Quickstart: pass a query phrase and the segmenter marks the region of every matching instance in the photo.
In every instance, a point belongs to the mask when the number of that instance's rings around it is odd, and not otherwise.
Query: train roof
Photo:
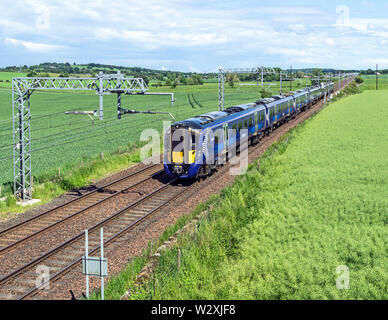
[[[227,112],[229,114],[240,112],[251,109],[252,108],[256,106],[256,104],[254,103],[250,103],[246,104],[243,104],[230,107],[226,109],[225,108],[225,112]]]
[[[218,119],[226,116],[227,114],[226,112],[220,111],[213,111],[215,112],[211,112],[195,117],[196,118],[200,118],[211,119],[211,121],[214,121]]]
[[[198,118],[190,118],[188,119],[176,122],[172,124],[172,127],[174,127],[177,129],[181,128],[185,128],[202,129],[203,127],[203,126]]]
[[[271,97],[276,100],[280,100],[285,98],[285,96],[281,95],[276,95]]]
[[[221,111],[213,111],[215,112],[211,112],[180,121],[174,123],[172,126],[174,126],[177,128],[186,128],[201,129],[207,124],[211,123],[228,115],[228,113]]]
[[[258,104],[268,104],[273,102],[276,101],[275,99],[271,98],[264,98],[259,100],[255,103]]]

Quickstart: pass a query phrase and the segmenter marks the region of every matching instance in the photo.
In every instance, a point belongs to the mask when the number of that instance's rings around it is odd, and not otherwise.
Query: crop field
[[[388,201],[386,187],[388,183],[388,152],[386,147],[388,140],[388,91],[368,91],[331,104],[314,117],[292,131],[268,150],[260,159],[250,166],[248,173],[240,178],[213,201],[214,207],[200,225],[195,236],[185,235],[178,241],[181,252],[181,268],[177,271],[177,248],[163,253],[154,280],[144,287],[134,299],[353,299],[388,299],[388,262],[387,258],[388,236]],[[349,284],[344,281],[346,267],[349,271]]]
[[[12,78],[15,77],[25,77],[26,75],[26,73],[7,72],[0,72],[0,88],[11,88],[12,86]]]
[[[93,121],[85,115],[65,115],[64,111],[77,110],[75,111],[96,110],[100,107],[98,96],[92,92],[72,92],[36,91],[31,98],[31,124],[32,168],[34,180],[40,182],[50,180],[51,176],[58,172],[58,168],[65,166],[74,166],[102,152],[107,153],[115,152],[120,148],[124,148],[139,140],[141,131],[147,128],[154,128],[161,131],[164,120],[174,121],[169,115],[151,115],[139,114],[125,115],[121,120],[117,119],[116,95],[104,95],[104,120],[100,121],[97,117]],[[169,96],[122,96],[122,107],[128,109],[170,112],[176,120],[180,120],[211,111],[217,110],[218,88],[217,81],[197,86],[179,86],[174,89],[167,87],[150,88],[150,92],[174,92],[176,100],[175,105],[171,105]],[[12,150],[12,125],[11,90],[6,88],[0,88],[0,185],[6,193],[10,194],[13,179]],[[242,86],[238,84],[232,89],[226,83],[225,88],[225,106],[254,101],[260,97],[258,86]],[[11,80],[13,76],[25,76],[19,73],[0,73],[0,77]],[[305,80],[293,82],[293,88],[305,86]],[[279,83],[270,87],[273,93],[279,93]]]
[[[363,78],[364,82],[360,87],[362,90],[376,90],[376,76],[374,75],[362,75],[362,80]],[[388,89],[388,75],[386,74],[381,74],[383,75],[379,75],[378,86],[380,90]]]

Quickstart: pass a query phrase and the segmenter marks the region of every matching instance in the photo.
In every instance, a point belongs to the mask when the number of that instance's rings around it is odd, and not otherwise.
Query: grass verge
[[[0,202],[0,219],[8,219],[16,214],[24,212],[32,208],[51,201],[56,197],[70,190],[87,186],[94,181],[119,171],[126,169],[132,165],[140,162],[140,148],[145,144],[139,142],[131,143],[126,147],[122,147],[113,152],[106,154],[102,157],[100,155],[92,157],[84,157],[77,163],[67,164],[59,170],[51,170],[34,178],[34,184],[33,197],[41,200],[41,202],[35,205],[23,207],[16,205],[16,199],[13,195],[8,195],[5,201]]]

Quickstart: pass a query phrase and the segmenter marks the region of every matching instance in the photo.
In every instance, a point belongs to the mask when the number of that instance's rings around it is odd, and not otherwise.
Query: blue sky
[[[259,65],[301,68],[306,67],[331,67],[341,69],[373,68],[377,62],[384,68],[388,68],[388,1],[367,0],[319,1],[283,1],[175,0],[165,1],[161,0],[81,1],[72,0],[60,1],[36,0],[1,0],[0,5],[0,66],[34,64],[44,62],[101,63],[195,72],[215,71],[220,67],[250,67]]]

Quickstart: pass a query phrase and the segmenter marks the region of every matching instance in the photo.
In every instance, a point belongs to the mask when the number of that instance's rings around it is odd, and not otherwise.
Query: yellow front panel
[[[190,155],[189,160],[190,163],[194,163],[195,161],[195,150],[191,150],[193,151],[190,151]]]
[[[183,163],[184,161],[183,156],[183,152],[173,152],[173,163]],[[189,164],[196,162],[195,161],[195,150],[191,150],[190,152],[189,150],[189,160],[188,158]]]
[[[183,163],[183,152],[173,152],[173,158],[172,162],[175,163]]]

